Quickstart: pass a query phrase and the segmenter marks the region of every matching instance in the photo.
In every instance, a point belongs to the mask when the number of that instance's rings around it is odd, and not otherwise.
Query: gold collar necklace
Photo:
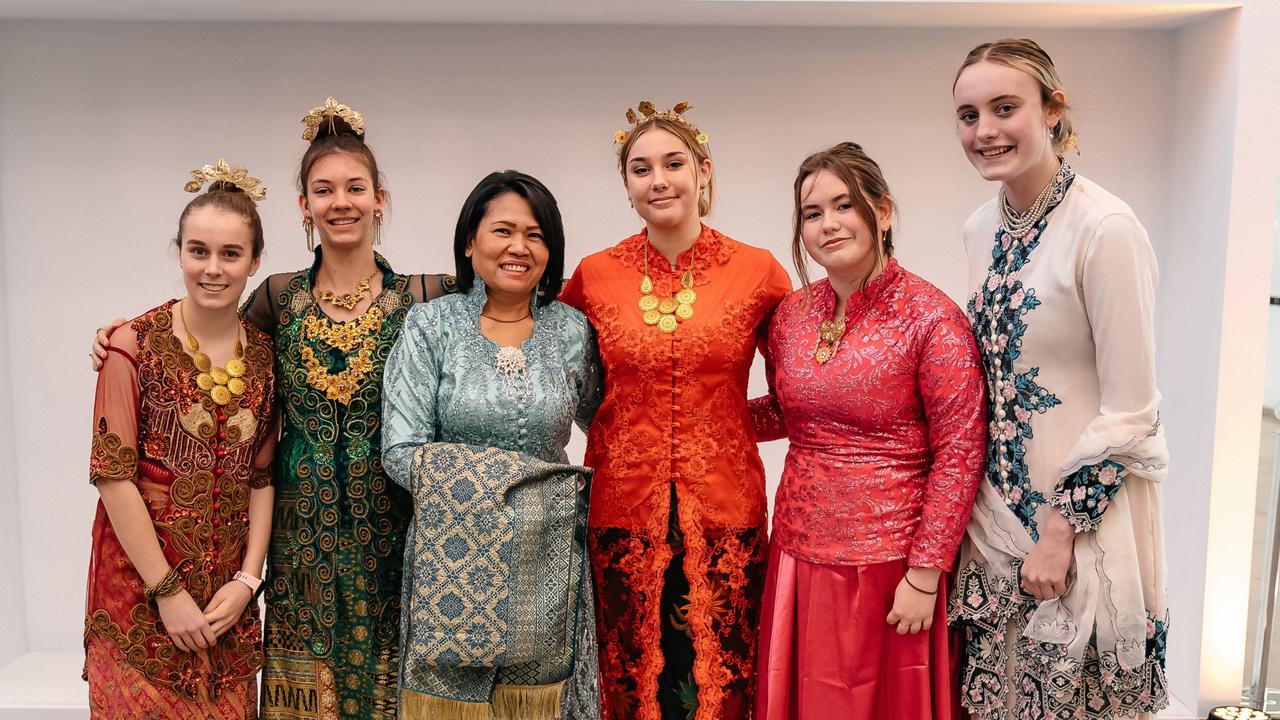
[[[339,295],[330,290],[322,290],[317,294],[318,299],[350,311],[371,292],[371,280],[377,273],[379,269],[375,268],[374,272],[366,279],[360,281],[352,292]]]
[[[185,317],[185,299],[178,302],[180,317],[183,322],[187,348],[191,351],[194,364],[199,373],[196,379],[197,386],[203,391],[207,392],[212,400],[220,406],[228,404],[233,398],[242,396],[247,389],[243,377],[249,368],[243,358],[243,347],[237,325],[237,337],[234,349],[234,356],[226,362],[225,368],[213,367],[209,356],[200,350],[199,343],[190,330]]]
[[[694,268],[696,261],[697,239],[690,249],[691,258],[689,266],[681,275],[681,289],[675,293],[674,297],[660,298],[653,294],[654,286],[649,274],[649,243],[646,237],[645,245],[643,278],[640,285],[641,297],[638,304],[643,313],[643,321],[648,325],[656,325],[661,332],[669,334],[674,332],[680,323],[693,317],[693,305],[697,298],[694,288]]]

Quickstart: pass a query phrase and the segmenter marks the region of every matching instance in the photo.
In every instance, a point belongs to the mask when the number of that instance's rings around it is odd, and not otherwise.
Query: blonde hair
[[[1024,72],[1038,83],[1042,103],[1046,108],[1059,107],[1062,111],[1059,121],[1051,130],[1052,144],[1055,152],[1060,155],[1072,150],[1078,150],[1078,136],[1073,129],[1069,111],[1069,106],[1054,99],[1051,93],[1058,91],[1065,92],[1062,81],[1050,56],[1035,41],[1025,38],[1005,38],[975,46],[968,54],[958,70],[953,83],[953,92],[962,72],[970,66],[982,61],[989,61]]]
[[[807,290],[810,285],[807,269],[806,254],[802,244],[803,212],[803,185],[808,178],[822,171],[830,172],[846,186],[855,210],[878,240],[875,244],[876,261],[868,275],[858,284],[860,288],[887,264],[894,252],[892,225],[881,229],[876,208],[887,201],[897,210],[881,168],[856,142],[842,142],[827,149],[815,153],[806,158],[799,167],[794,185],[795,210],[792,246],[792,258],[802,286]]]
[[[667,117],[651,117],[638,124],[629,134],[621,145],[618,155],[619,169],[625,183],[626,177],[626,165],[632,148],[637,139],[647,131],[657,128],[668,132],[680,139],[694,160],[692,164],[696,180],[700,173],[700,169],[704,161],[711,160],[708,147],[698,142],[696,131],[692,126]],[[708,175],[704,191],[698,197],[698,212],[700,217],[706,217],[711,211],[714,201],[714,170]]]

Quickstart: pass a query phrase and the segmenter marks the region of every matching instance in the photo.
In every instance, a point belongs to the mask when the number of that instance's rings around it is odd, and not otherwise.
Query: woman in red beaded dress
[[[620,170],[632,205],[645,224],[643,231],[583,260],[562,293],[562,301],[583,311],[596,329],[605,379],[603,402],[588,433],[586,463],[597,470],[592,483],[589,546],[597,591],[603,715],[607,720],[739,720],[749,716],[758,614],[766,549],[766,501],[762,468],[747,406],[746,389],[750,366],[771,311],[791,287],[787,274],[767,251],[738,242],[700,223],[711,206],[712,166],[705,135],[683,118],[685,103],[663,113],[646,102],[627,114],[633,128],[617,131]]]
[[[842,143],[804,160],[795,183],[796,215],[792,254],[804,287],[784,299],[772,319],[767,347],[771,395],[751,403],[761,439],[789,437],[790,447],[776,500],[760,639],[755,718],[765,720],[824,717],[858,720],[887,717],[921,720],[958,718],[955,658],[949,646],[944,591],[980,479],[985,449],[985,389],[976,346],[963,312],[937,288],[901,267],[892,256],[892,200],[879,166],[855,143]],[[827,271],[827,278],[810,285],[805,268],[805,252]]]
[[[232,720],[256,717],[256,676],[262,665],[262,630],[255,598],[270,535],[273,498],[268,472],[276,435],[272,417],[273,357],[269,338],[238,316],[237,302],[249,277],[256,271],[263,246],[262,226],[254,202],[266,194],[255,179],[223,162],[197,170],[186,189],[196,193],[207,180],[211,189],[190,202],[180,216],[177,243],[187,296],[152,309],[115,330],[98,381],[89,478],[101,495],[93,527],[86,610],[84,678],[88,681],[92,718],[206,718]]]

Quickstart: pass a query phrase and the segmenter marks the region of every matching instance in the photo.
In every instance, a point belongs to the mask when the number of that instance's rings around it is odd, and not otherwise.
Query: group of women
[[[583,260],[561,290],[565,241],[555,197],[532,176],[493,172],[474,188],[457,221],[454,276],[397,274],[377,251],[387,195],[359,113],[332,100],[308,114],[298,181],[304,232],[316,258],[309,270],[266,278],[237,315],[236,304],[263,251],[258,181],[222,163],[198,170],[176,236],[187,294],[103,334],[90,475],[100,492],[86,619],[86,673],[93,717],[774,719],[779,718],[1120,718],[1154,713],[1165,705],[1165,604],[1158,482],[1166,462],[1153,369],[1155,260],[1144,230],[1124,203],[1073,171],[1062,156],[1075,145],[1065,93],[1049,55],[1025,38],[981,44],[967,56],[953,83],[958,137],[969,161],[1001,190],[963,228],[972,290],[966,312],[894,259],[896,203],[878,164],[856,143],[841,143],[804,159],[795,180],[793,254],[800,290],[772,256],[702,224],[715,196],[708,136],[683,115],[642,102],[616,134],[620,175],[643,230]],[[768,536],[764,474],[756,442],[785,437],[791,442]],[[749,402],[746,382],[757,349],[765,356],[770,392]],[[570,465],[564,448],[575,421],[587,431],[586,468]],[[265,632],[252,599],[261,583],[266,599]],[[825,280],[808,281],[807,257],[825,270]]]

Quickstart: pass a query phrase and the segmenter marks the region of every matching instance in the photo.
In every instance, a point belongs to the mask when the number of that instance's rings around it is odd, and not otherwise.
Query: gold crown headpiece
[[[657,111],[652,102],[646,100],[639,103],[634,110],[629,108],[626,112],[626,119],[631,125],[631,129],[620,129],[614,132],[614,144],[623,145],[639,125],[653,119],[666,119],[688,127],[693,133],[697,142],[704,147],[710,142],[707,134],[701,131],[693,124],[683,117],[683,113],[693,108],[686,102],[679,102],[668,111]]]
[[[332,130],[333,117],[340,117],[347,123],[358,136],[364,136],[365,128],[362,114],[348,105],[339,103],[331,96],[326,98],[325,105],[313,108],[302,120],[305,128],[302,138],[308,141],[314,140],[318,133],[319,128],[327,119]]]
[[[214,166],[208,164],[191,171],[192,179],[185,184],[184,189],[191,193],[198,193],[206,183],[212,184],[219,182],[229,183],[240,189],[254,202],[260,202],[266,198],[266,188],[261,186],[261,180],[249,175],[245,168],[232,168],[225,159],[220,158]]]

